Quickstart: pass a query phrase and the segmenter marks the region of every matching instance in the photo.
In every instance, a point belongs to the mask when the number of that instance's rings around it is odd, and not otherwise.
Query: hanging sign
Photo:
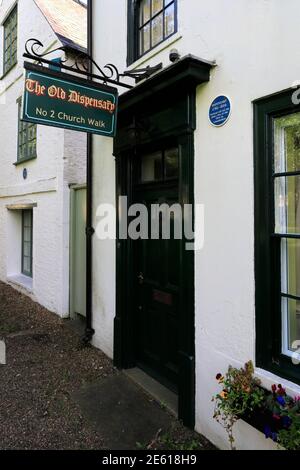
[[[22,118],[25,121],[38,124],[103,135],[103,136],[114,137],[116,132],[116,122],[118,98],[118,94],[116,89],[105,85],[96,84],[64,73],[58,72],[36,65],[25,63],[25,81]]]
[[[231,112],[231,103],[228,97],[222,95],[215,98],[215,99],[212,103],[209,110],[209,119],[212,125],[216,127],[220,127],[222,126],[229,120]]]

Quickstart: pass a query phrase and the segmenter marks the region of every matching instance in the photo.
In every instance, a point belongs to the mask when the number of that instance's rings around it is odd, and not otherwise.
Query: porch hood
[[[161,70],[149,78],[138,84],[132,89],[121,95],[119,99],[119,111],[121,112],[137,104],[141,101],[151,97],[157,93],[163,93],[173,87],[179,89],[190,87],[194,87],[207,82],[210,80],[210,72],[212,67],[216,66],[216,63],[203,60],[192,55],[186,55],[175,63]]]

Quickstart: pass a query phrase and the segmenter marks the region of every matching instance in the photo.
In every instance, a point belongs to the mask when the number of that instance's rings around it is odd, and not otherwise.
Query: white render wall
[[[293,82],[300,79],[300,55],[298,27],[300,8],[299,0],[226,0],[178,0],[179,32],[129,68],[156,64],[162,61],[165,66],[170,64],[168,57],[171,48],[176,47],[182,56],[189,54],[218,63],[211,73],[211,81],[197,89],[197,129],[195,133],[195,202],[205,204],[205,242],[203,250],[196,253],[195,274],[196,299],[195,303],[196,339],[196,428],[221,448],[229,448],[225,433],[213,419],[213,404],[210,397],[219,391],[215,378],[217,373],[226,371],[229,364],[240,366],[251,358],[255,363],[255,313],[254,246],[253,112],[252,100],[292,87]],[[115,288],[115,267],[112,247],[107,251],[104,243],[94,239],[94,326],[96,330],[95,343],[111,356],[113,344],[113,328]],[[95,60],[103,65],[107,62],[115,63],[121,70],[126,70],[126,2],[104,0],[94,2],[95,25],[94,40]],[[112,155],[112,143],[103,138],[94,137],[95,171],[94,194],[95,204],[114,201],[114,159]],[[223,128],[216,129],[209,124],[208,115],[209,107],[215,96],[226,94],[232,99],[232,117]],[[242,449],[270,448],[270,442],[242,426],[238,447]],[[258,369],[257,374],[268,388],[275,381],[283,382],[291,393],[300,393],[300,387]],[[114,18],[114,29],[106,17]]]
[[[20,262],[18,268],[19,248],[17,238],[14,233],[17,222],[17,215],[7,210],[5,206],[22,202],[34,203],[38,206],[33,211],[33,285],[31,290],[19,288],[42,305],[63,317],[69,316],[69,226],[70,184],[81,184],[86,182],[86,135],[43,126],[37,127],[37,159],[15,166],[17,154],[18,107],[16,100],[22,96],[24,83],[23,76],[23,53],[26,40],[30,38],[37,38],[48,48],[61,47],[59,41],[45,18],[36,5],[33,0],[18,0],[18,64],[1,81],[3,58],[0,46],[0,158],[1,165],[0,176],[0,281],[7,282],[9,277],[20,273]],[[16,2],[9,0],[3,0],[0,10],[0,26]],[[0,44],[3,44],[3,28],[0,28]],[[23,168],[28,170],[27,180],[23,179]]]

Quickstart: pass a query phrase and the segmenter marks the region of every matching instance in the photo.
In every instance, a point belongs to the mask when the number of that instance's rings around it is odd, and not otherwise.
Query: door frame
[[[75,184],[70,186],[70,210],[69,231],[70,229],[69,236],[69,315],[71,319],[75,319],[74,312],[74,305],[73,301],[74,297],[73,295],[74,277],[75,277],[74,272],[74,266],[73,251],[75,244],[75,239],[74,235],[75,231],[75,194],[77,190],[87,189],[87,184]]]
[[[128,196],[128,204],[132,203],[132,176],[133,162],[137,146],[170,139],[177,139],[180,147],[179,204],[191,204],[194,208],[194,132],[196,128],[196,90],[198,85],[206,83],[210,80],[210,72],[213,64],[188,55],[122,95],[119,100],[118,125],[117,135],[114,141],[114,153],[116,160],[116,186],[117,234],[119,234],[119,226],[126,215],[121,212],[118,202],[120,196]],[[181,287],[179,315],[179,369],[178,392],[178,416],[185,425],[193,429],[195,425],[195,256],[194,251],[186,251],[185,246],[186,240],[182,239],[180,247],[180,283]],[[116,249],[116,314],[114,322],[114,365],[122,370],[135,367],[133,332],[133,282],[132,277],[133,273],[131,240],[117,238]]]
[[[185,250],[186,239],[182,239],[180,246],[180,303],[178,324],[179,336],[179,356],[178,403],[178,416],[189,428],[194,428],[195,422],[195,325],[194,264],[194,252]],[[132,262],[132,241],[117,239],[116,295],[116,315],[114,323],[114,363],[118,368],[126,369],[135,367],[133,325],[134,317],[133,313],[134,273]],[[156,137],[156,142],[172,139],[179,145],[180,152],[179,165],[179,202],[182,206],[186,204],[194,205],[194,137],[195,115],[195,92],[190,90],[185,95],[186,105],[190,112],[189,126],[183,126],[180,130],[176,127],[176,132],[171,131]],[[129,205],[132,201],[133,183],[132,177],[133,171],[133,161],[136,156],[135,145],[124,151],[116,153],[116,174],[117,202],[120,195],[127,195]],[[119,213],[118,204],[117,205],[117,234],[119,230],[119,224],[123,215]]]

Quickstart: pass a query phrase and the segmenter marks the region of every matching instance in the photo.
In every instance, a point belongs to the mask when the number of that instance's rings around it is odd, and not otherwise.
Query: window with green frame
[[[3,64],[3,73],[6,74],[17,62],[17,40],[18,18],[18,11],[16,6],[12,11],[6,20],[3,25],[4,31],[4,51],[3,55],[4,59]]]
[[[32,278],[32,262],[33,240],[33,235],[32,237],[33,229],[33,212],[30,208],[29,210],[23,210],[22,213],[22,274]]]
[[[128,56],[127,60],[128,64],[133,62],[150,51],[177,32],[177,0],[128,0]]]
[[[300,213],[300,106],[293,104],[292,96],[293,90],[255,101],[254,105],[255,113],[255,204],[256,234],[256,313],[257,335],[257,361],[258,365],[295,382],[300,384]]]
[[[37,128],[36,124],[30,123],[25,122],[21,120],[21,111],[22,105],[21,98],[18,102],[18,117],[19,115],[18,124],[18,153],[17,158],[18,162],[20,162],[36,158]]]

